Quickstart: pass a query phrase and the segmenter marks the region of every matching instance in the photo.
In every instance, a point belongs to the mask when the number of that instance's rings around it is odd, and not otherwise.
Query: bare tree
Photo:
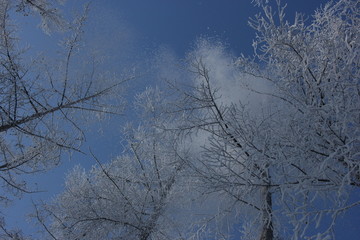
[[[2,195],[0,200],[4,203],[11,201],[11,197],[36,191],[36,189],[29,188],[21,178],[22,175],[46,170],[58,164],[63,153],[67,151],[80,151],[80,145],[85,136],[80,123],[82,116],[88,112],[97,114],[116,113],[121,112],[122,107],[110,101],[110,93],[115,93],[115,89],[127,80],[110,80],[95,71],[95,64],[87,71],[80,74],[74,70],[80,66],[75,66],[75,56],[81,47],[82,33],[89,7],[71,23],[66,22],[61,16],[53,2],[40,0],[25,0],[23,1],[1,1],[0,6],[0,175],[2,191],[9,195]],[[52,26],[64,30],[65,39],[62,44],[64,59],[57,62],[57,66],[51,66],[51,63],[40,56],[32,61],[25,51],[20,48],[20,41],[16,35],[17,28],[11,21],[11,16],[13,9],[25,15],[36,12],[41,16],[42,26],[46,31],[51,30]],[[6,231],[4,236],[10,237],[11,233]]]

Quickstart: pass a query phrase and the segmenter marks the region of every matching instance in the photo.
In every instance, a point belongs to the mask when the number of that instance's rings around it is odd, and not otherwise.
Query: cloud
[[[213,89],[217,89],[218,104],[228,107],[233,104],[246,106],[250,113],[254,116],[261,112],[264,107],[268,102],[269,99],[267,95],[261,93],[269,93],[273,91],[271,85],[264,80],[241,72],[235,63],[237,59],[222,42],[201,38],[197,42],[194,50],[188,54],[189,62],[193,61],[196,59],[201,60],[209,71],[210,83]],[[194,83],[198,86],[203,79],[196,78]]]

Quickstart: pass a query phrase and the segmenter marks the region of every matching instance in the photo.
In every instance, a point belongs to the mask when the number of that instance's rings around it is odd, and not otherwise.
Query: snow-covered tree
[[[184,199],[180,190],[182,188],[180,184],[183,180],[179,177],[184,168],[184,163],[179,157],[180,150],[172,134],[160,130],[156,125],[161,123],[161,114],[162,105],[159,91],[150,88],[138,96],[138,102],[137,106],[143,109],[141,117],[145,118],[137,128],[129,126],[125,129],[126,143],[124,154],[115,158],[106,164],[100,163],[104,160],[95,158],[98,163],[89,172],[79,167],[73,169],[67,177],[65,189],[55,200],[52,204],[46,204],[37,210],[36,216],[44,226],[51,220],[51,224],[47,228],[53,239],[138,239],[144,240],[149,239],[181,239],[183,233],[179,228],[173,215],[176,204],[181,205],[180,199]]]
[[[65,191],[56,198],[53,204],[45,204],[34,214],[54,239],[218,239],[231,239],[231,235],[242,231],[243,239],[265,240],[286,239],[335,239],[334,226],[339,216],[360,204],[360,199],[352,194],[358,193],[360,174],[359,164],[360,130],[359,108],[360,104],[359,39],[359,2],[355,0],[341,0],[329,3],[320,9],[309,19],[297,13],[293,24],[286,20],[283,7],[278,3],[276,12],[264,1],[258,0],[257,4],[264,10],[249,23],[258,32],[254,42],[255,54],[254,58],[236,57],[227,53],[222,44],[200,40],[195,50],[189,54],[190,71],[194,79],[193,86],[170,84],[177,93],[167,92],[174,99],[179,92],[182,97],[172,102],[164,101],[157,91],[148,90],[139,97],[138,105],[145,109],[141,126],[127,131],[127,152],[107,164],[97,159],[98,165],[88,172],[78,167],[68,175]],[[191,209],[187,219],[179,213]],[[48,225],[48,216],[53,224]],[[191,201],[184,201],[188,195]]]
[[[0,3],[4,6],[13,8],[15,11],[20,13],[26,16],[31,15],[35,15],[40,16],[41,20],[40,26],[45,32],[49,34],[51,32],[55,30],[63,30],[66,26],[66,22],[61,13],[59,9],[59,4],[62,5],[64,4],[66,0],[4,0]]]
[[[121,111],[121,107],[117,105],[112,108],[107,99],[110,95],[123,81],[114,80],[110,77],[95,70],[97,62],[93,61],[93,68],[88,68],[83,71],[79,70],[81,67],[75,59],[81,48],[82,35],[88,8],[71,22],[62,18],[60,14],[55,1],[35,0],[2,0],[0,4],[0,178],[2,195],[0,201],[3,205],[7,203],[15,196],[20,198],[22,193],[35,192],[37,189],[29,188],[21,176],[45,170],[58,164],[61,156],[65,151],[80,151],[80,145],[84,137],[83,127],[80,126],[82,117],[89,111],[96,114],[115,113]],[[59,60],[48,59],[40,54],[31,56],[23,47],[24,43],[17,35],[19,28],[13,19],[16,14],[24,15],[37,14],[42,18],[41,26],[45,31],[58,30],[63,31],[64,40],[59,48]],[[5,232],[3,237],[11,237],[12,233],[5,231],[2,218],[0,224]]]
[[[348,198],[352,193],[358,191],[360,175],[360,121],[359,117],[360,95],[359,49],[360,35],[359,0],[341,0],[336,2],[331,2],[315,12],[311,20],[306,20],[305,16],[297,14],[293,23],[286,21],[283,7],[278,2],[277,15],[269,4],[257,1],[264,11],[249,22],[258,34],[254,42],[255,58],[235,58],[225,53],[221,44],[212,44],[201,40],[199,46],[190,56],[191,70],[195,75],[194,88],[185,90],[182,102],[177,105],[184,110],[185,122],[177,128],[185,134],[195,133],[205,139],[200,156],[188,160],[207,192],[217,191],[229,196],[236,205],[243,206],[244,218],[238,221],[244,225],[244,239],[272,240],[282,236],[294,239],[334,239],[333,227],[339,215],[360,204],[360,199]]]

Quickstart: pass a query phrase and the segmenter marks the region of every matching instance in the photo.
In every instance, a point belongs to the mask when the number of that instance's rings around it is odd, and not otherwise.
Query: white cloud
[[[192,61],[195,59],[201,59],[209,71],[210,83],[213,89],[217,89],[218,104],[221,104],[225,106],[229,106],[232,104],[239,104],[246,105],[249,111],[255,116],[262,111],[264,105],[268,103],[269,99],[266,94],[259,94],[262,93],[268,93],[272,91],[272,87],[269,83],[262,79],[251,76],[247,74],[241,73],[235,63],[236,57],[230,53],[230,52],[222,43],[218,42],[210,41],[206,39],[201,39],[197,42],[195,50],[189,54],[189,60]],[[197,79],[194,84],[199,84],[204,79]]]

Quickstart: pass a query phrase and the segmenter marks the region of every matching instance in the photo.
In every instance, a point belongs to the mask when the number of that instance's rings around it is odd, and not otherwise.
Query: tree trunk
[[[265,205],[263,215],[263,228],[259,240],[273,240],[274,238],[273,228],[272,215],[272,195],[270,191],[269,192],[269,187],[266,187],[265,191],[264,192],[266,202]]]

